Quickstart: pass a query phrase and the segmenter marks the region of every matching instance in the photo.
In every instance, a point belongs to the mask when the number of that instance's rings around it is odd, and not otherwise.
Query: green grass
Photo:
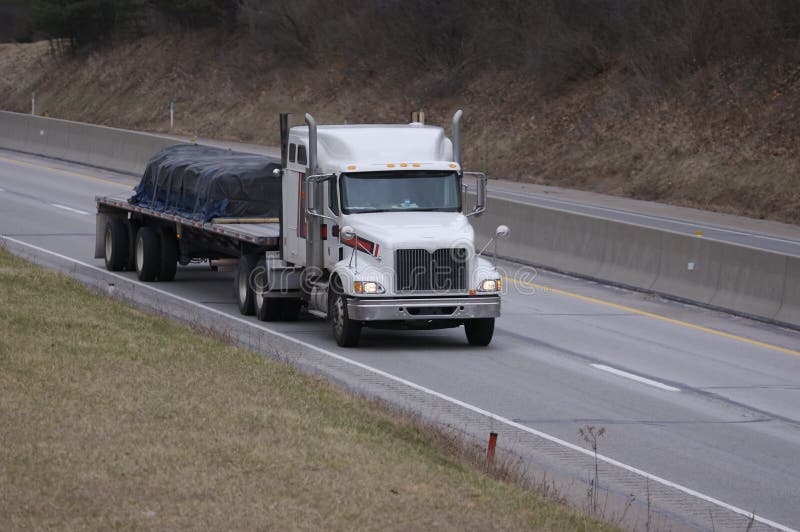
[[[511,483],[487,476],[479,464],[444,435],[390,409],[353,396],[263,356],[202,335],[188,327],[96,295],[65,276],[45,271],[0,250],[0,520],[5,528],[57,528],[364,529],[602,529],[611,527]]]

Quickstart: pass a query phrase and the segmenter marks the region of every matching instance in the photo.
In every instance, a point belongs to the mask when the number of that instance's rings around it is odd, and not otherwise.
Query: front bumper
[[[452,320],[499,317],[501,305],[500,297],[496,295],[490,296],[454,297],[407,299],[348,299],[348,317],[353,320],[360,321],[398,321],[447,319]]]

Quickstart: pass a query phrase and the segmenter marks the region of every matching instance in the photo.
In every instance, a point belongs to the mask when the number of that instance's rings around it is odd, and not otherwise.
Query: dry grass
[[[530,491],[488,477],[461,450],[452,455],[453,440],[385,408],[354,397],[260,355],[213,340],[165,318],[147,314],[89,292],[70,279],[35,267],[0,250],[0,427],[0,519],[4,529],[41,528],[272,529],[522,529],[583,530],[609,528],[562,505],[540,499]]]
[[[229,34],[204,32],[148,37],[121,44],[112,49],[75,57],[50,57],[46,45],[0,45],[0,108],[28,112],[31,90],[38,92],[38,109],[57,117],[152,131],[168,130],[168,101],[176,101],[176,133],[276,145],[278,111],[313,112],[321,123],[406,121],[411,110],[424,109],[431,123],[447,124],[455,108],[465,108],[465,154],[467,166],[488,171],[493,176],[614,194],[796,223],[800,222],[800,68],[744,60],[710,65],[658,91],[613,63],[599,74],[560,85],[558,90],[544,90],[545,82],[522,71],[487,65],[462,80],[444,68],[417,68],[387,60],[377,69],[372,61],[345,61],[336,57],[313,66],[251,51],[246,38]]]

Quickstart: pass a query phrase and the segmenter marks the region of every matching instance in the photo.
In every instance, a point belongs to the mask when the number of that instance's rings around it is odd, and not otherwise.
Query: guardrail
[[[166,137],[101,126],[24,114],[0,111],[0,147],[17,151],[35,154],[134,175],[141,175],[149,159],[154,153],[167,146],[180,142]]]
[[[510,238],[500,245],[499,256],[566,273],[645,291],[795,328],[800,328],[800,257],[782,254],[639,225],[490,197],[486,213],[473,220],[478,240],[486,240],[492,236],[497,225],[505,224],[512,228]]]
[[[500,256],[570,274],[646,291],[800,329],[800,258],[684,234],[490,197],[487,211],[480,217],[472,219],[479,239],[489,239],[497,225],[506,224],[512,228],[511,237],[501,245]],[[161,136],[75,122],[0,111],[0,147],[79,163],[140,176],[148,160],[155,152],[179,141]]]

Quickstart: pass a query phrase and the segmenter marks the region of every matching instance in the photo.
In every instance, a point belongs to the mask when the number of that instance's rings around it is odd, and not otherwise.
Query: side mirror
[[[496,229],[496,230],[495,234],[496,238],[505,240],[505,239],[509,238],[510,234],[510,229],[508,226],[504,225],[499,225]]]
[[[464,176],[470,175],[475,176],[477,183],[476,203],[474,208],[467,216],[479,215],[485,211],[486,207],[487,185],[488,178],[485,174],[477,172],[463,172]]]

